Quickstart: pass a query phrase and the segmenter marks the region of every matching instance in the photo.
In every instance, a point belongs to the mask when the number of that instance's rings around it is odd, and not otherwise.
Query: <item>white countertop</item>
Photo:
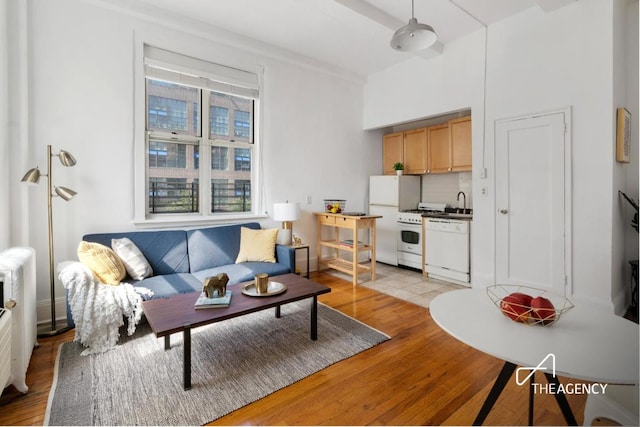
[[[556,322],[550,326],[528,325],[515,322],[505,317],[493,303],[484,289],[466,289],[444,293],[435,298],[430,305],[430,312],[435,322],[449,334],[466,344],[488,354],[523,367],[535,367],[550,353],[555,354],[556,374],[589,381],[617,384],[639,384],[639,329],[637,324],[613,314],[578,305],[566,313]]]

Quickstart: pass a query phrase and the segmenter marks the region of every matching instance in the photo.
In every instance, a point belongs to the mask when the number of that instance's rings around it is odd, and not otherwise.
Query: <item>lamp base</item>
[[[60,335],[74,328],[69,326],[68,326],[66,322],[56,321],[56,329],[53,329],[51,322],[44,323],[38,325],[37,330],[37,338],[43,338]],[[59,326],[63,324],[65,326]]]
[[[277,239],[276,243],[283,245],[291,245],[292,241],[292,229],[280,229],[278,232]]]

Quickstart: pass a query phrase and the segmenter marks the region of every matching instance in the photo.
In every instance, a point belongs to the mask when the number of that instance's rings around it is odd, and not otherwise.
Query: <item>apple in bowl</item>
[[[532,297],[523,293],[515,292],[504,297],[500,302],[500,309],[504,315],[517,322],[527,323],[528,322],[531,310],[530,304],[532,300]]]
[[[550,300],[541,296],[537,296],[539,297],[532,298],[530,302],[531,310],[531,316],[536,322],[540,322],[544,325],[550,324],[555,321],[556,317],[556,311],[554,306]]]

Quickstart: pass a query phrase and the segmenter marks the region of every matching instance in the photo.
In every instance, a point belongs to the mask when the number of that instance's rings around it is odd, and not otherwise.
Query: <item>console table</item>
[[[588,381],[611,384],[639,384],[639,332],[637,324],[608,312],[582,305],[576,305],[554,324],[546,327],[526,325],[514,322],[502,315],[487,295],[485,289],[468,289],[448,292],[437,296],[430,304],[431,317],[440,327],[455,338],[472,347],[505,361],[503,368],[475,420],[473,425],[481,425],[518,365],[533,373],[543,361],[553,354],[554,372],[544,371],[544,377],[558,389],[557,375]],[[568,424],[575,424],[576,420],[563,394],[556,392],[555,396]],[[529,420],[532,421],[533,397],[530,393],[530,405]]]
[[[354,287],[358,282],[358,275],[370,273],[371,280],[375,280],[376,219],[382,216],[366,215],[358,216],[328,213],[324,212],[316,212],[317,224],[317,245],[318,271],[324,266],[351,275]],[[369,265],[358,262],[358,255],[362,252],[369,252],[371,261]],[[359,241],[359,230],[367,230],[369,234],[369,245]],[[323,226],[333,228],[332,236],[328,239],[322,239]],[[327,257],[323,256],[323,248],[331,249],[332,256]],[[341,239],[340,233],[341,228],[349,238]],[[342,254],[351,254],[351,259],[342,258]]]

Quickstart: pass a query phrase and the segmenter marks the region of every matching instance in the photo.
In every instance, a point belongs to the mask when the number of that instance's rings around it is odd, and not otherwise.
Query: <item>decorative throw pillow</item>
[[[250,261],[268,262],[275,263],[275,246],[278,233],[278,229],[274,229],[256,230],[244,227],[241,227],[240,249],[235,263],[240,263]]]
[[[111,247],[113,250],[123,263],[126,270],[130,277],[135,280],[141,280],[153,275],[153,270],[146,258],[137,246],[128,238],[111,239]]]
[[[80,261],[92,270],[95,275],[102,283],[112,285],[119,285],[121,280],[125,277],[126,271],[124,266],[113,250],[103,245],[96,243],[81,241],[78,247],[77,254]]]

